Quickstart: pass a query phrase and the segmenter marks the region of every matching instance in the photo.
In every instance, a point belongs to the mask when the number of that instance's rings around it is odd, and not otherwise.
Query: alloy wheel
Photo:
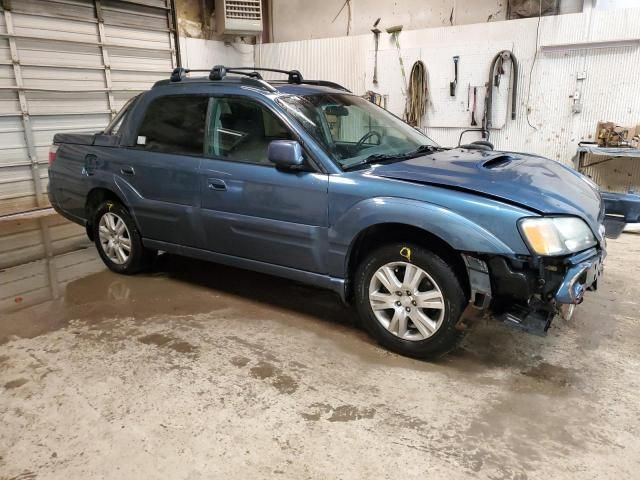
[[[416,341],[427,339],[436,333],[442,324],[445,313],[445,305],[443,293],[432,277],[426,271],[412,263],[404,262],[392,262],[384,265],[375,272],[371,279],[369,287],[369,302],[375,316],[379,323],[392,334],[405,340]]]
[[[100,244],[105,255],[114,263],[120,265],[125,264],[128,260],[131,254],[131,240],[130,233],[123,219],[115,213],[107,212],[100,218],[98,231],[99,233]]]

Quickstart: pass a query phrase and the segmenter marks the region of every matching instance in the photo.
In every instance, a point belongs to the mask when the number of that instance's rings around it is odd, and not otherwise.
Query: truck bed
[[[93,145],[97,134],[90,134],[68,133],[59,133],[54,135],[53,142],[55,144],[65,144],[88,145]]]

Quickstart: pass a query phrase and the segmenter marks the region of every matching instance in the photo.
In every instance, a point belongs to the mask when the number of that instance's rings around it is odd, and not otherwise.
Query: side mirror
[[[291,140],[273,140],[268,147],[268,159],[278,167],[284,169],[300,169],[304,164],[304,158],[301,145],[297,141]]]

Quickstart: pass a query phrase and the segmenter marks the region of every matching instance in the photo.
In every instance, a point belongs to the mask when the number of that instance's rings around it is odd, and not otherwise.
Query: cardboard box
[[[599,146],[606,147],[624,147],[631,146],[635,143],[637,145],[640,139],[640,124],[633,127],[619,126],[612,122],[604,122],[600,121],[597,125],[595,138]]]

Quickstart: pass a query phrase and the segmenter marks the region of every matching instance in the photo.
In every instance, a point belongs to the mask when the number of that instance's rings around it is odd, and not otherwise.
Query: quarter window
[[[138,96],[134,96],[128,100],[117,114],[104,130],[106,134],[114,135],[118,135],[121,127],[125,119],[128,114],[132,104],[140,97]]]
[[[222,98],[212,97],[209,110],[209,128],[206,136],[205,149],[206,155],[235,161],[253,163],[273,166],[267,155],[269,143],[274,140],[293,138],[286,126],[268,109],[253,101],[235,98]]]
[[[136,140],[136,145],[143,150],[167,153],[194,155],[203,155],[203,149],[208,97],[204,96],[168,96],[158,98],[151,103],[147,110]]]

